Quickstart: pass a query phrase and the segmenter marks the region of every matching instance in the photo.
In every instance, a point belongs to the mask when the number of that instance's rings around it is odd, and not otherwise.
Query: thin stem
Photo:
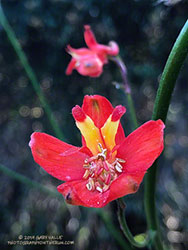
[[[122,230],[124,234],[130,243],[134,246],[138,248],[143,248],[147,246],[149,242],[149,237],[147,236],[145,240],[143,242],[139,242],[135,240],[134,236],[132,234],[129,229],[126,221],[124,212],[125,210],[125,204],[123,200],[122,199],[118,199],[117,201],[118,209],[118,219]]]
[[[131,88],[128,79],[127,69],[126,66],[120,56],[116,56],[118,57],[110,57],[110,59],[114,62],[115,62],[118,67],[119,68],[123,83],[123,88],[125,95],[127,99],[127,103],[128,105],[131,118],[131,121],[133,125],[133,129],[136,129],[138,126],[137,117],[136,119],[136,114],[134,106],[133,99],[132,101]]]
[[[168,110],[172,95],[178,75],[188,53],[188,20],[184,26],[179,35],[173,47],[166,64],[161,78],[155,102],[154,109],[152,117],[153,120],[162,119],[164,123],[166,120]],[[152,230],[157,232],[154,243],[156,250],[162,250],[163,248],[162,242],[160,236],[156,211],[155,200],[155,190],[157,171],[157,163],[155,162],[148,172],[145,178],[145,192],[144,197],[146,216],[149,231]]]
[[[126,94],[130,94],[131,92],[131,90],[127,75],[127,69],[123,61],[120,56],[116,56],[118,57],[110,57],[110,59],[116,63],[120,71],[123,82],[124,88]]]
[[[131,116],[131,118],[133,126],[133,130],[134,130],[138,127],[138,123],[135,110],[133,100],[131,94],[132,93],[127,93],[127,100]]]
[[[130,243],[125,241],[120,232],[120,231],[117,230],[113,223],[111,223],[112,219],[108,212],[100,209],[95,209],[94,211],[97,213],[99,213],[105,223],[106,226],[109,232],[117,239],[115,240],[119,239],[118,240],[119,245],[121,245],[122,249],[129,250],[134,250],[130,244]]]
[[[9,24],[7,19],[4,13],[0,2],[0,22],[6,33],[8,38],[16,53],[27,75],[30,80],[35,91],[46,113],[50,123],[56,135],[59,139],[63,139],[64,137],[62,131],[61,131],[59,126],[48,103],[41,89],[35,74],[32,68],[29,63],[27,58],[17,39],[15,34],[13,30]]]
[[[1,164],[0,165],[0,171],[2,172],[11,178],[12,178],[32,188],[35,188],[44,193],[50,195],[54,197],[61,198],[62,200],[62,196],[56,190],[52,190],[35,181],[32,180],[27,177],[12,170]]]

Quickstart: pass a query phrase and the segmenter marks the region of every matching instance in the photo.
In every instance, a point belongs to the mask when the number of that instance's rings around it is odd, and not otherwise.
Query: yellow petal
[[[95,126],[93,121],[92,120],[89,116],[85,116],[87,117],[82,121],[76,121],[76,124],[84,138],[86,142],[87,147],[88,147],[93,154],[94,155],[98,154],[99,152],[98,146],[99,142],[104,148],[104,144],[102,139],[100,133],[99,129]]]
[[[111,120],[112,116],[111,114],[102,128],[101,127],[101,132],[103,136],[105,143],[107,149],[111,151],[114,147],[116,145],[115,142],[115,138],[119,124],[119,120],[117,121],[113,121]]]

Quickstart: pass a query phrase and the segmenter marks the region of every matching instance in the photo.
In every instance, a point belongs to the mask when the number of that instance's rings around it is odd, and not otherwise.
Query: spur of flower
[[[148,121],[126,137],[120,122],[120,119],[127,109],[120,105],[114,108],[111,104],[105,97],[97,95],[85,96],[82,107],[77,105],[72,109],[72,113],[75,120],[76,124],[82,135],[82,146],[78,147],[68,144],[44,133],[35,132],[31,136],[31,140],[29,144],[35,161],[51,175],[65,182],[57,187],[58,191],[63,195],[67,203],[74,205],[79,205],[89,207],[102,207],[114,200],[137,191],[147,170],[161,153],[163,149],[163,136],[164,124],[161,120],[153,121]]]
[[[108,63],[108,56],[114,56],[118,55],[119,51],[119,48],[116,42],[112,41],[109,42],[109,45],[103,45],[98,43],[89,25],[85,25],[84,28],[85,28],[84,35],[85,41],[88,47],[89,48],[84,48],[76,49],[72,48],[69,44],[67,47],[67,51],[72,57],[72,58],[66,70],[66,75],[70,75],[74,69],[78,71],[80,74],[85,76],[96,77],[100,76],[103,70],[103,65],[107,63]]]

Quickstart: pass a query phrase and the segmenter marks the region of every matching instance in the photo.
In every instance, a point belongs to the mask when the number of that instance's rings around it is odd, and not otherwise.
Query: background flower
[[[81,75],[93,77],[97,77],[101,75],[103,67],[104,64],[108,63],[108,56],[114,56],[118,55],[119,51],[119,48],[116,42],[111,41],[108,46],[97,43],[97,42],[93,33],[89,25],[84,26],[85,30],[84,35],[85,41],[89,49],[86,48],[74,49],[69,45],[67,47],[67,51],[72,57],[72,58],[66,70],[66,74],[69,75],[72,73],[73,69],[76,69]]]

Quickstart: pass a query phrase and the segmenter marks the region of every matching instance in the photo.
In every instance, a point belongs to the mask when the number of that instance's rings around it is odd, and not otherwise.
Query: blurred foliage
[[[23,48],[33,69],[36,73],[41,87],[49,101],[65,136],[67,142],[77,145],[81,144],[80,136],[71,114],[72,107],[77,104],[81,105],[84,95],[97,93],[106,96],[114,105],[121,104],[126,105],[123,93],[112,85],[113,81],[121,82],[120,74],[112,61],[104,67],[104,72],[101,77],[94,79],[84,77],[75,72],[70,76],[65,76],[65,70],[70,58],[65,49],[67,44],[71,44],[74,48],[84,47],[83,30],[83,24],[90,24],[99,42],[107,44],[109,40],[116,40],[120,47],[120,53],[127,66],[139,122],[142,123],[150,119],[159,79],[170,51],[177,36],[186,20],[188,11],[188,1],[184,0],[172,5],[164,5],[165,1],[133,0],[105,0],[101,1],[93,0],[2,0],[3,9]],[[1,249],[8,249],[7,240],[16,240],[18,235],[63,235],[65,240],[74,240],[76,245],[64,246],[65,249],[121,249],[96,213],[89,209],[84,209],[72,206],[66,207],[63,200],[48,196],[36,190],[28,187],[6,176],[1,174],[0,199],[0,207]],[[30,135],[34,130],[43,131],[53,135],[50,125],[32,87],[1,26],[0,27],[0,138],[1,143],[0,150],[1,163],[18,172],[49,187],[56,187],[60,182],[47,174],[34,163],[28,145]],[[187,184],[188,174],[188,114],[187,110],[188,102],[188,83],[187,70],[188,63],[186,62],[178,81],[168,115],[165,139],[166,146],[161,162],[158,182],[157,197],[160,214],[164,242],[176,250],[186,250],[188,222],[187,211],[188,203],[185,198],[188,194]],[[137,194],[124,197],[127,204],[126,212],[127,220],[134,235],[144,232],[146,228],[143,207],[143,187]],[[116,205],[114,201],[105,208],[113,214],[113,222],[118,226],[116,215]],[[131,132],[129,121],[129,111],[122,120],[127,134]],[[56,246],[40,246],[40,249],[61,249]],[[25,249],[20,246],[12,246],[11,249]],[[27,249],[39,249],[34,247],[27,246]]]

